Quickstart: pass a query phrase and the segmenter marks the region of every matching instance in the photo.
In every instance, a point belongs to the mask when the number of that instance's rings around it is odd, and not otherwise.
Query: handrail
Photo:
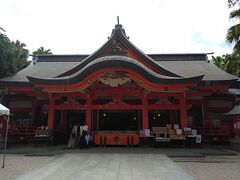
[[[209,136],[207,137],[216,136],[230,136],[230,131],[228,126],[222,126],[218,127],[194,127],[194,129],[197,129],[199,135],[200,133],[203,136]]]

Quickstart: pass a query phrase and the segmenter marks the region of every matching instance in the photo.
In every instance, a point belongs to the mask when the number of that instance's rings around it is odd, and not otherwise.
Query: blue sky
[[[27,48],[32,52],[41,46],[51,49],[54,54],[89,54],[93,52],[106,42],[111,33],[112,29],[117,22],[117,16],[120,16],[120,21],[131,41],[139,48],[146,53],[206,53],[215,52],[214,56],[232,52],[231,47],[225,41],[225,37],[228,27],[234,22],[230,22],[228,17],[231,9],[228,9],[227,0],[143,0],[100,0],[86,0],[88,1],[79,0],[0,0],[0,26],[6,30],[6,33],[12,41],[17,39],[27,44]]]

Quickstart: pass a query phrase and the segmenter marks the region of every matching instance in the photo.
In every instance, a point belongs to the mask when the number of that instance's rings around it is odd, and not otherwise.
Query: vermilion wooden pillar
[[[49,94],[49,98],[48,111],[48,129],[49,129],[53,130],[54,126],[53,128],[54,122],[54,111],[55,113],[54,106],[54,97],[53,99],[52,94]]]
[[[32,109],[31,114],[32,122],[35,121],[36,115],[36,101],[34,98],[32,101]]]
[[[203,111],[203,126],[208,126],[210,123],[208,119],[208,114],[207,105],[207,101],[206,97],[203,97],[203,107],[202,105]]]
[[[181,97],[180,100],[180,109],[181,123],[181,128],[183,128],[187,127],[187,108],[186,97],[186,93],[184,92]]]
[[[148,129],[149,127],[149,125],[148,120],[149,122],[148,115],[148,102],[147,95],[145,94],[143,94],[142,99],[142,107],[143,105],[142,112],[143,125],[143,129]]]
[[[90,134],[91,132],[91,122],[92,116],[91,118],[92,113],[92,109],[91,98],[89,94],[87,95],[86,104],[86,125],[88,126],[88,130]]]
[[[61,124],[60,125],[61,129],[66,129],[67,123],[67,111],[65,110],[61,110]]]

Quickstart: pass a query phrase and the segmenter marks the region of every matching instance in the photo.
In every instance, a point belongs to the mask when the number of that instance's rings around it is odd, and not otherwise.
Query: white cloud
[[[180,53],[213,52],[220,55],[231,51],[231,47],[223,46],[226,32],[230,24],[228,17],[230,11],[227,7],[227,0],[180,0],[130,0],[124,0],[120,1],[112,0],[90,0],[86,1],[74,0],[20,0],[0,0],[1,7],[0,12],[0,26],[6,30],[9,37],[13,40],[18,39],[27,44],[27,47],[32,51],[41,46],[52,49],[55,54],[87,54],[91,53],[100,47],[107,39],[116,23],[116,16],[120,15],[120,22],[133,43],[146,53]],[[196,39],[195,34],[201,35]]]

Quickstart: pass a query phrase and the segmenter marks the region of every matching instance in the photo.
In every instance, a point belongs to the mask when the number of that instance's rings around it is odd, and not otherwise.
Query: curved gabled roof
[[[0,79],[0,84],[9,85],[7,84],[21,85],[25,85],[23,86],[29,85],[29,80],[28,82],[27,76],[42,78],[50,78],[58,76],[61,72],[64,72],[69,70],[73,68],[80,63],[78,62],[38,62],[35,64],[31,63],[29,66],[15,74],[11,76]]]
[[[157,63],[161,65],[163,67],[168,70],[171,70],[176,73],[183,77],[187,77],[196,76],[200,74],[204,74],[203,81],[213,81],[217,82],[222,81],[220,82],[232,81],[236,81],[237,79],[237,77],[226,72],[222,70],[210,62],[208,61],[198,61],[194,60],[196,61],[157,61]]]
[[[232,108],[234,109],[232,109],[228,112],[223,114],[223,115],[227,115],[225,116],[230,115],[240,115],[240,105],[236,105]]]
[[[200,82],[203,77],[204,76],[198,76],[189,78],[173,77],[166,76],[160,75],[150,70],[144,66],[144,65],[137,61],[129,57],[123,56],[105,56],[96,59],[92,61],[85,66],[83,68],[71,75],[62,77],[54,78],[41,79],[32,77],[28,77],[29,81],[34,84],[36,83],[39,84],[50,84],[57,85],[72,84],[80,82],[83,80],[93,72],[107,68],[121,68],[128,69],[132,71],[136,72],[141,75],[149,81],[153,83],[160,84],[182,84],[195,83]]]
[[[102,54],[109,46],[113,44],[115,40],[119,39],[120,40],[136,54],[143,59],[144,62],[149,65],[154,69],[161,74],[164,74],[170,76],[177,77],[181,77],[171,71],[165,69],[155,62],[151,57],[147,55],[136,47],[136,46],[131,43],[125,33],[125,31],[120,24],[116,24],[118,25],[115,25],[115,29],[113,29],[112,34],[108,41],[105,44],[92,54],[87,57],[80,62],[79,65],[78,65],[72,69],[58,76],[59,77],[67,76],[77,72],[89,63],[95,59],[102,55]]]
[[[237,77],[223,71],[207,61],[207,54],[151,54],[147,55],[141,51],[131,43],[125,33],[125,31],[120,24],[117,24],[113,30],[110,38],[105,44],[91,55],[39,55],[36,63],[32,64],[14,75],[0,79],[0,85],[7,85],[11,84],[18,85],[31,86],[29,79],[34,80],[49,81],[49,84],[54,78],[55,82],[61,79],[72,77],[81,72],[85,67],[89,67],[95,59],[100,60],[99,58],[107,55],[114,44],[114,41],[119,40],[120,43],[134,54],[134,59],[131,59],[131,63],[127,61],[121,62],[117,60],[113,62],[113,65],[125,66],[130,63],[130,67],[137,66],[138,71],[149,77],[153,73],[155,77],[160,77],[162,83],[172,83],[174,78],[178,83],[183,82],[187,79],[194,79],[191,77],[200,77],[204,74],[203,81],[210,81],[217,84],[223,83],[231,83],[232,81],[236,81]],[[94,68],[102,67],[102,65],[95,63]],[[112,62],[115,57],[112,56]],[[144,72],[149,72],[146,74],[142,73]],[[140,58],[135,58],[135,55]],[[155,82],[160,82],[159,79]],[[160,74],[166,75],[164,77]],[[125,61],[127,58],[125,55]],[[119,58],[119,60],[124,58]],[[108,67],[107,63],[106,67]]]

